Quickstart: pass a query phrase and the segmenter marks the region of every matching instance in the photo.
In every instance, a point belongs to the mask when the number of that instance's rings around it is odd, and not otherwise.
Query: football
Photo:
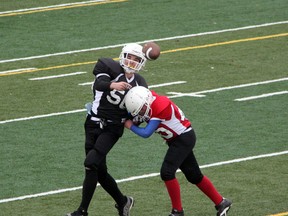
[[[156,60],[160,55],[160,46],[154,42],[149,42],[145,44],[144,43],[143,49],[144,50],[142,50],[145,55],[145,57],[149,60]]]

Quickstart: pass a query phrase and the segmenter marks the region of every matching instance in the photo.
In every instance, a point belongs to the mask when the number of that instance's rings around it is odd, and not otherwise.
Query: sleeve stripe
[[[96,77],[97,78],[101,76],[105,76],[110,77],[109,74],[105,73],[99,73],[101,74],[97,74]]]

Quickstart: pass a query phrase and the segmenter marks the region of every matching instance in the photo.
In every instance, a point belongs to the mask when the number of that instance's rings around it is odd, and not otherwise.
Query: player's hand
[[[136,116],[132,119],[134,125],[138,126],[139,125],[144,122],[144,121],[143,117],[141,117],[138,115]]]
[[[128,129],[130,129],[133,124],[133,121],[131,120],[126,120],[124,125],[126,125],[124,126]]]
[[[126,90],[131,88],[132,86],[128,83],[121,81],[123,82],[112,82],[110,85],[110,89],[114,89],[120,91]]]

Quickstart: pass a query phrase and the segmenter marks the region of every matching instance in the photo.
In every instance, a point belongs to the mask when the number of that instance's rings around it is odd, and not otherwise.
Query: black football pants
[[[86,157],[84,162],[85,170],[85,178],[83,183],[82,196],[82,201],[80,205],[80,208],[87,210],[91,201],[98,182],[99,182],[105,191],[113,197],[118,206],[122,206],[126,201],[124,196],[119,189],[115,180],[107,171],[106,157],[108,153],[112,148],[119,138],[119,124],[115,129],[115,125],[108,126],[110,125],[105,126],[103,130],[98,123],[87,118],[84,126],[85,128],[85,147]]]
[[[167,142],[169,147],[164,158],[160,172],[162,181],[166,181],[171,180],[175,178],[175,174],[178,168],[183,172],[187,180],[192,183],[196,184],[200,183],[203,177],[197,161],[194,155],[193,151],[196,141],[196,136],[194,130],[192,130],[182,134],[177,137],[171,141]]]

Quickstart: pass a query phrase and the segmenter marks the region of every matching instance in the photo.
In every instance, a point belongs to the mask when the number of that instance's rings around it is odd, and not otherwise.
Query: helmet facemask
[[[121,52],[119,57],[120,59],[120,65],[124,68],[125,72],[130,73],[135,73],[139,71],[145,66],[146,60],[144,53],[142,51],[142,46],[135,43],[131,43],[133,44],[128,44],[123,47],[122,52]]]
[[[150,110],[151,112],[150,103],[146,101],[142,101],[144,102],[141,106],[140,105],[138,109],[131,113],[131,114],[133,117],[138,116],[138,118],[142,121],[147,121],[149,120],[151,115]]]
[[[139,116],[141,120],[146,121],[148,121],[149,120],[152,113],[151,113],[152,111],[150,107],[150,104],[146,102],[142,107],[142,108],[138,114],[138,116]]]

